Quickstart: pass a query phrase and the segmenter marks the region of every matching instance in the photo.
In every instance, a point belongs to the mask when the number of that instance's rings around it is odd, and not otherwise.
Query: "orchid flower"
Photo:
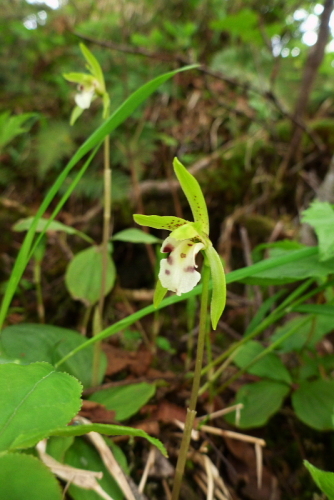
[[[226,286],[224,270],[219,255],[213,247],[209,237],[209,222],[207,208],[203,194],[197,181],[175,157],[173,164],[175,173],[192,210],[194,221],[192,222],[178,217],[134,214],[134,220],[140,225],[158,229],[163,229],[171,231],[170,235],[163,242],[160,252],[168,254],[167,258],[161,260],[157,286],[155,294],[154,304],[156,308],[168,290],[174,292],[178,295],[191,291],[199,282],[201,275],[196,269],[196,256],[200,251],[204,252],[204,265],[209,265],[211,273],[213,288],[211,304],[211,319],[214,330],[225,307],[226,297]]]
[[[70,123],[72,125],[85,109],[89,108],[93,100],[97,97],[101,97],[103,100],[103,118],[106,118],[108,114],[110,102],[108,93],[106,91],[103,73],[100,65],[94,56],[84,44],[80,44],[81,51],[87,62],[87,68],[90,73],[68,73],[63,75],[66,80],[78,84],[78,92],[74,98],[76,105],[72,112]]]

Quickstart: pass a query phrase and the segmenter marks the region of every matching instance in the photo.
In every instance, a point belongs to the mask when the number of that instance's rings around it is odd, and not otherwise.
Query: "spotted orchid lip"
[[[187,292],[193,289],[199,281],[201,276],[196,270],[197,266],[195,260],[196,256],[200,250],[204,248],[203,243],[195,243],[188,239],[184,240],[177,240],[170,236],[163,242],[161,250],[164,253],[169,253],[169,256],[165,259],[161,259],[160,266],[159,278],[163,287],[179,295]]]

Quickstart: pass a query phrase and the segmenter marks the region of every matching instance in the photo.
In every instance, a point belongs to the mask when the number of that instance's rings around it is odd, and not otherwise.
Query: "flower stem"
[[[178,500],[180,492],[184,471],[193,425],[196,414],[196,407],[201,376],[201,372],[203,361],[207,324],[209,290],[210,270],[209,266],[204,263],[202,273],[202,289],[201,300],[200,317],[199,332],[194,375],[189,405],[187,413],[184,432],[182,438],[176,469],[173,487],[171,500]]]
[[[111,182],[110,155],[110,138],[108,134],[104,141],[104,201],[103,224],[103,232],[101,250],[102,264],[101,287],[98,307],[99,317],[99,323],[101,330],[94,328],[93,335],[99,334],[103,327],[103,316],[104,302],[106,287],[106,282],[108,262],[108,245],[110,237],[111,204],[112,202],[111,197]],[[94,386],[98,384],[99,372],[99,362],[101,351],[101,342],[96,342],[94,345],[94,358],[96,361],[93,365],[92,385]]]

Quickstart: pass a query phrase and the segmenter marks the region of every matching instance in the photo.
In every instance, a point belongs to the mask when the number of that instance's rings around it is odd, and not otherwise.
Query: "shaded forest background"
[[[334,109],[333,94],[334,58],[332,1],[271,0],[260,5],[256,0],[172,0],[168,2],[144,0],[62,0],[45,2],[16,0],[2,1],[0,17],[0,170],[1,280],[6,283],[23,237],[11,228],[20,219],[34,214],[54,180],[78,147],[102,121],[101,111],[96,100],[73,126],[68,123],[77,89],[63,78],[63,73],[84,71],[84,62],[78,45],[81,41],[88,46],[102,66],[111,100],[111,112],[142,84],[166,71],[197,62],[198,69],[181,73],[164,85],[120,127],[111,136],[111,165],[113,172],[113,233],[134,226],[132,213],[172,215],[191,219],[191,214],[173,174],[172,161],[176,155],[199,180],[208,205],[212,240],[229,271],[252,264],[261,256],[252,250],[258,245],[287,239],[313,245],[316,241],[312,232],[300,222],[300,214],[315,198],[334,203],[333,184]],[[332,435],[319,433],[293,420],[291,409],[286,407],[270,421],[266,429],[256,429],[255,433],[269,441],[265,488],[259,494],[253,459],[241,466],[245,451],[229,443],[226,447],[238,479],[230,472],[230,482],[234,485],[236,498],[270,498],[314,498],[311,483],[300,463],[309,451],[322,467],[333,454]],[[117,271],[117,284],[106,301],[105,323],[110,324],[152,301],[155,278],[154,267],[155,253],[144,246],[115,241],[113,253]],[[42,281],[46,323],[80,330],[83,319],[83,306],[69,296],[64,283],[65,269],[73,255],[86,246],[82,240],[52,232],[48,238]],[[57,219],[87,234],[97,242],[101,240],[103,177],[103,152],[96,155],[89,169]],[[262,289],[239,284],[229,287],[227,311],[213,340],[219,350],[242,335],[263,301]],[[161,319],[159,337],[165,337],[148,363],[177,377],[184,368],[185,346],[179,331],[187,332],[184,306],[177,305]],[[8,324],[39,321],[32,265],[27,270],[11,308]],[[141,334],[151,327],[147,318],[138,328],[139,334],[118,339],[113,348],[138,347],[142,356]],[[9,116],[30,113],[17,136],[7,141]],[[239,380],[223,397],[217,393],[213,406],[217,408],[230,403],[243,380]],[[186,396],[175,379],[169,395],[169,404],[182,405]],[[130,375],[144,377],[146,372],[134,368]],[[163,237],[158,231],[153,231],[154,236]]]

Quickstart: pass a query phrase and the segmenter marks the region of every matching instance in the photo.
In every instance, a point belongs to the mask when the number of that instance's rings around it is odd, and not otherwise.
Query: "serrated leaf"
[[[317,468],[311,464],[306,460],[304,460],[303,463],[310,473],[313,479],[322,492],[327,496],[329,500],[334,500],[334,472],[329,472],[323,471]]]
[[[209,221],[207,209],[204,197],[202,191],[198,182],[193,175],[191,175],[188,171],[177,158],[174,158],[173,164],[175,173],[180,183],[182,189],[187,199],[189,204],[192,211],[195,222],[201,222],[203,230],[206,235],[209,235]]]
[[[302,215],[302,222],[310,224],[314,229],[317,235],[319,243],[319,247],[320,261],[325,261],[334,257],[334,234],[333,230],[334,224],[334,210],[331,204],[327,202],[314,201],[309,208],[304,211]]]
[[[150,436],[143,430],[125,426],[106,424],[89,424],[85,425],[73,425],[55,429],[51,433],[50,431],[50,436],[81,436],[86,434],[90,432],[99,432],[97,433],[113,436],[121,435],[122,436],[140,437],[144,438],[159,449],[163,454],[165,456],[167,456],[167,452],[165,448],[161,442],[157,439]]]
[[[262,359],[250,366],[247,370],[247,372],[261,377],[265,377],[274,380],[280,381],[289,384],[291,383],[291,377],[287,369],[279,357],[273,353],[267,353]],[[256,356],[262,353],[266,349],[258,342],[251,340],[239,348],[236,355],[234,356],[233,361],[239,368],[245,368],[250,365]]]
[[[303,381],[297,390],[292,394],[292,405],[298,418],[311,427],[318,430],[333,430],[334,426],[332,421],[334,405],[334,380],[317,380],[315,381]]]
[[[156,388],[154,384],[149,384],[144,382],[142,383],[134,384],[106,389],[92,394],[89,399],[104,405],[107,409],[115,411],[116,415],[116,420],[121,421],[126,419],[137,413],[151,398],[155,393]]]
[[[6,355],[12,359],[18,359],[23,364],[46,361],[53,365],[69,352],[75,348],[85,343],[86,339],[77,332],[69,329],[47,325],[22,323],[7,327],[2,331],[0,343],[0,348]],[[79,379],[85,388],[91,386],[93,365],[93,356],[94,350],[93,346],[88,346],[62,365],[60,370],[68,373]],[[106,356],[102,351],[100,362],[100,374],[99,383],[102,382],[107,364],[107,360]]]
[[[0,451],[12,450],[32,446],[45,437],[55,428],[66,424],[76,415],[81,406],[80,398],[82,386],[75,378],[67,374],[55,371],[54,367],[47,363],[35,363],[30,365],[5,364],[0,366],[0,405],[1,409],[0,418]]]
[[[162,240],[154,236],[136,228],[130,228],[121,231],[115,234],[112,238],[112,240],[117,241],[121,241],[133,243],[138,243],[151,244],[160,243]]]
[[[245,384],[237,393],[235,403],[243,403],[243,408],[240,414],[240,428],[246,428],[259,427],[265,425],[271,416],[279,410],[282,404],[284,399],[290,390],[287,385],[279,382],[271,381],[261,381],[251,384]],[[236,419],[232,413],[225,417],[229,423],[234,424]]]
[[[99,299],[101,290],[102,268],[102,257],[101,248],[94,246],[77,253],[66,269],[65,282],[67,287],[71,295],[74,299],[81,300],[87,306],[94,305]],[[108,254],[107,267],[104,271],[106,277],[105,296],[110,292],[114,284],[116,276],[115,266],[110,256]]]
[[[172,231],[183,225],[188,223],[188,221],[181,218],[176,217],[172,216],[164,216],[148,215],[150,216],[139,214],[134,214],[133,217],[136,223],[140,225],[158,229],[162,229]]]
[[[213,283],[211,305],[210,309],[211,319],[213,329],[216,329],[219,320],[224,310],[226,303],[226,282],[225,275],[222,263],[220,258],[218,254],[215,249],[211,245],[205,250],[205,254],[208,260],[210,267],[211,275]]]
[[[41,462],[36,458],[30,455],[13,453],[0,456],[0,499],[7,500],[62,500],[63,496],[59,484],[49,469]]]

